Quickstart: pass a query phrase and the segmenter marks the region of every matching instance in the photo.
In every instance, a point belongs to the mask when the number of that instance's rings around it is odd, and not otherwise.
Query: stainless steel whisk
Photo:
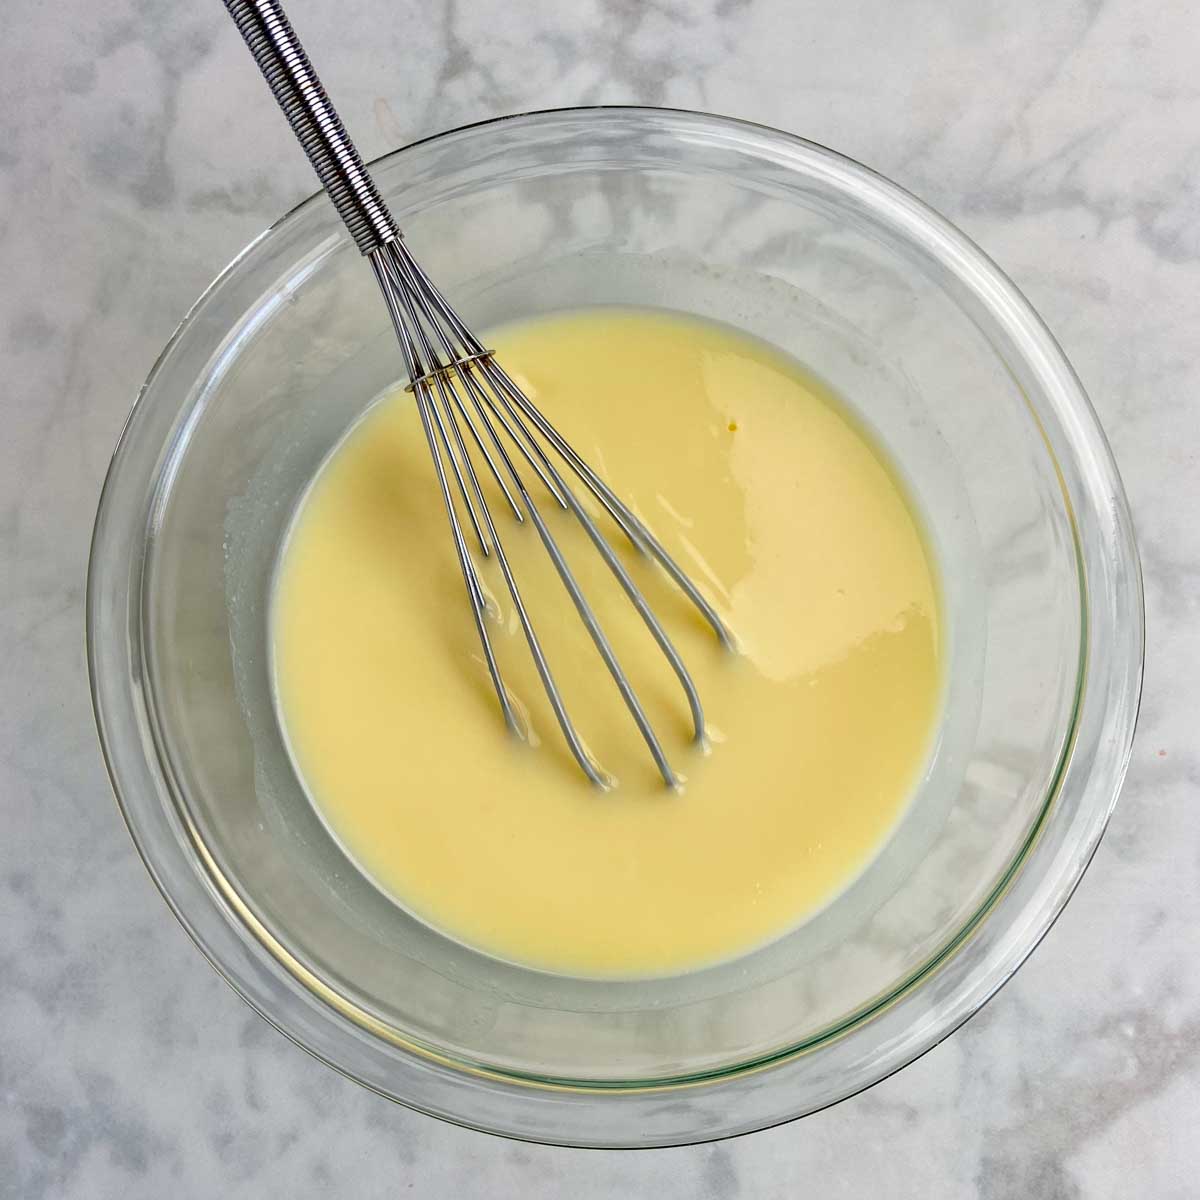
[[[555,503],[574,514],[668,659],[688,699],[696,741],[704,739],[704,716],[696,688],[672,642],[607,539],[570,489],[545,448],[550,447],[579,479],[638,550],[655,558],[704,616],[726,647],[733,641],[723,621],[653,535],[557,431],[456,314],[409,251],[277,0],[224,0],[227,7],[334,206],[374,272],[396,332],[435,469],[486,664],[508,727],[519,728],[488,634],[485,596],[459,513],[460,503],[482,555],[496,557],[546,694],[573,755],[590,780],[602,787],[611,781],[587,751],[568,714],[520,592],[477,475],[468,440],[497,483],[518,523],[530,518],[668,786],[679,782],[636,694],[517,468],[520,461],[534,472]]]

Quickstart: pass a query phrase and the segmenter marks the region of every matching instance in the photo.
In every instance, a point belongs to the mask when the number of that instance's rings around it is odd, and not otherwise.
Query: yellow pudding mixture
[[[571,758],[540,685],[497,565],[480,566],[497,619],[489,622],[501,668],[529,734],[525,742],[507,732],[491,688],[412,394],[399,389],[374,406],[327,461],[303,503],[282,556],[273,609],[274,670],[281,714],[298,768],[327,824],[362,868],[405,908],[446,934],[497,956],[552,971],[596,976],[665,974],[713,963],[778,937],[826,904],[864,868],[898,820],[924,764],[941,694],[937,589],[932,561],[906,494],[878,448],[824,387],[771,347],[719,325],[651,310],[593,308],[495,329],[488,342],[528,394],[655,533],[735,630],[739,652],[731,654],[657,566],[639,557],[595,510],[690,668],[705,707],[710,745],[693,746],[686,700],[663,655],[571,514],[558,511],[527,468],[527,484],[569,559],[685,785],[667,790],[531,525],[518,525],[496,491],[489,505],[570,713],[591,751],[620,784],[607,792],[590,785]]]

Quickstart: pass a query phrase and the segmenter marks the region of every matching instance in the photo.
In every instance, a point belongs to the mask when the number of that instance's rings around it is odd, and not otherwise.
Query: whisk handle
[[[398,237],[400,232],[326,93],[278,0],[223,0],[321,182],[361,252],[366,255],[385,242]]]

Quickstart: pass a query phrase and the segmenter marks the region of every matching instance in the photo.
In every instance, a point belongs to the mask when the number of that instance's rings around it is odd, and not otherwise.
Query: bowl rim
[[[333,1050],[351,1018],[314,976],[302,998],[295,968],[284,966],[266,944],[273,940],[250,911],[212,877],[221,875],[192,835],[184,834],[196,855],[190,862],[181,839],[171,839],[163,859],[176,851],[209,903],[196,910],[197,891],[186,903],[142,827],[138,793],[125,772],[129,752],[119,745],[120,726],[137,741],[137,697],[127,696],[128,711],[117,711],[102,675],[98,646],[119,630],[124,608],[111,615],[103,605],[102,581],[114,568],[103,553],[121,466],[155,383],[205,305],[256,250],[325,196],[320,190],[305,198],[245,245],[191,305],[154,362],[123,426],[101,490],[87,568],[86,643],[91,698],[102,754],[117,803],[140,857],[171,910],[212,966],[260,1015],[291,1040],[344,1075],[389,1098],[452,1122],[524,1140],[610,1148],[678,1145],[739,1135],[796,1119],[862,1091],[923,1055],[981,1008],[1036,948],[1072,896],[1104,833],[1129,762],[1141,693],[1144,658],[1144,604],[1139,560],[1128,505],[1113,457],[1090,402],[1057,342],[1020,291],[975,243],[929,206],[876,171],[818,143],[763,124],[686,109],[621,105],[595,105],[532,110],[475,121],[416,140],[371,161],[380,166],[425,145],[514,124],[536,125],[551,119],[675,119],[684,124],[751,136],[810,157],[857,179],[905,213],[910,222],[955,252],[960,264],[949,268],[959,282],[969,267],[987,287],[986,304],[998,320],[1001,307],[1023,358],[1038,351],[1044,369],[1053,370],[1075,435],[1090,453],[1093,498],[1105,501],[1103,538],[1122,570],[1108,601],[1119,611],[1122,655],[1110,654],[1110,674],[1119,665],[1117,700],[1092,717],[1110,751],[1103,781],[1091,783],[1097,761],[1088,761],[1081,787],[1092,796],[1087,827],[1057,871],[1042,876],[1040,910],[977,978],[957,980],[956,1003],[918,1037],[880,1057],[853,1086],[816,1105],[695,1132],[682,1131],[652,1140],[587,1139],[586,1105],[705,1084],[728,1084],[768,1071],[782,1071],[823,1048],[828,1040],[723,1071],[710,1078],[615,1089],[589,1085],[583,1089],[482,1070],[407,1043],[399,1047],[406,1058],[421,1058],[416,1074],[450,1071],[470,1088],[489,1080],[503,1091],[506,1105],[521,1104],[521,1093],[552,1091],[585,1099],[584,1115],[565,1136],[552,1128],[559,1121],[500,1122],[427,1102],[407,1089],[394,1090],[339,1060]],[[956,952],[1012,895],[1075,758],[1070,744],[1034,829],[996,889],[941,953],[903,982],[879,1007],[857,1017],[850,1028],[888,1012],[893,1017],[935,971],[945,984],[948,966],[962,959]],[[230,965],[234,946],[259,950],[261,967],[276,979],[270,1007],[247,969]],[[140,574],[140,547],[128,539],[117,546],[126,556],[125,582]],[[1092,602],[1083,555],[1076,535],[1085,617]],[[162,793],[172,790],[160,762],[145,762]],[[1085,689],[1076,708],[1077,728],[1089,699]],[[1089,637],[1086,622],[1081,634],[1086,661]]]

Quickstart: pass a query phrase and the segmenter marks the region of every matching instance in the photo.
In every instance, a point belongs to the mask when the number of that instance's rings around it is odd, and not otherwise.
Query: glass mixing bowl
[[[831,906],[785,938],[733,962],[677,977],[613,982],[561,977],[496,961],[440,936],[385,897],[348,860],[309,805],[283,745],[270,692],[267,617],[272,565],[297,498],[332,444],[401,370],[397,348],[373,279],[324,198],[309,199],[247,248],[196,303],[154,367],[118,445],[99,505],[87,588],[89,662],[97,721],[114,788],[138,848],[170,906],[212,963],[259,1012],[306,1049],[376,1091],[445,1118],[517,1137],[590,1146],[648,1146],[718,1138],[811,1112],[877,1081],[945,1037],[1009,978],[1062,908],[1098,843],[1127,763],[1139,694],[1143,616],[1136,550],[1117,472],[1085,395],[1058,347],[1014,285],[965,237],[897,186],[826,149],[763,127],[691,113],[625,108],[539,112],[461,129],[402,149],[372,167],[416,254],[473,326],[594,302],[660,306],[723,320],[780,346],[834,386],[893,455],[924,513],[943,576],[948,684],[935,748],[905,819],[876,860]]]

